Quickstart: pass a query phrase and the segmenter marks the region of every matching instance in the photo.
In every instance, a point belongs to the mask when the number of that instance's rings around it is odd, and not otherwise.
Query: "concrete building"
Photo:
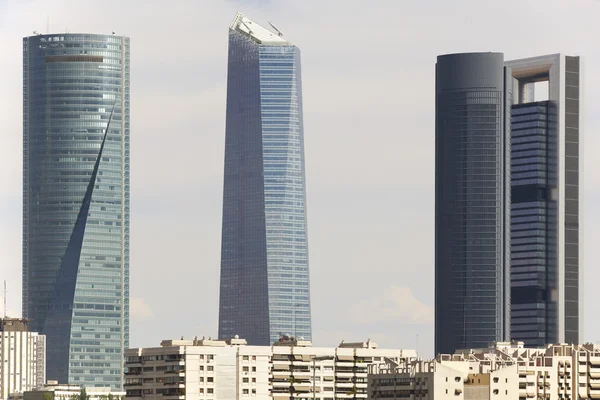
[[[34,389],[42,385],[46,380],[45,341],[45,336],[34,332],[30,332],[28,328],[28,321],[24,319],[4,318],[0,320],[0,399],[5,400],[10,396]]]
[[[510,113],[513,86],[509,68],[505,67],[503,53],[466,53],[439,56],[436,65],[436,141],[435,158],[436,162],[435,239],[435,353],[451,353],[460,348],[485,347],[488,343],[508,340],[510,333]]]
[[[523,342],[496,343],[485,349],[462,350],[450,355],[440,355],[434,360],[427,361],[417,360],[399,364],[387,363],[370,366],[369,383],[369,399],[378,399],[382,398],[395,399],[417,397],[424,399],[437,399],[452,398],[457,400],[482,399],[565,399],[600,399],[600,346],[590,344],[580,345],[557,344],[538,349],[524,348]]]
[[[80,395],[82,389],[79,385],[61,384],[55,381],[47,381],[49,382],[38,390],[25,392],[22,397],[23,400],[67,400]],[[108,387],[91,387],[86,389],[86,393],[90,400],[106,400],[110,399],[119,400],[125,397],[125,391],[114,391]]]
[[[511,340],[523,341],[527,347],[539,347],[549,343],[579,343],[582,326],[583,289],[581,263],[582,257],[580,176],[580,141],[583,122],[580,90],[583,86],[579,57],[555,54],[505,62],[513,77],[513,97],[511,129]],[[537,82],[547,82],[547,86],[536,86]],[[547,93],[536,93],[543,89]]]
[[[417,358],[414,350],[379,349],[374,342],[342,343],[337,348],[323,348],[313,347],[310,341],[285,337],[271,346],[249,346],[244,339],[235,338],[228,341],[205,339],[162,341],[161,347],[129,349],[126,353],[125,389],[127,397],[132,399],[167,398],[194,400],[275,399],[314,399],[328,400],[367,397],[367,367],[373,363],[381,363],[389,360],[398,363]]]

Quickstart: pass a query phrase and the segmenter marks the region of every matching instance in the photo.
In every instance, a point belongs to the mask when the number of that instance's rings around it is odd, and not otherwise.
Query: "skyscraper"
[[[297,335],[311,341],[311,328],[307,237],[300,50],[283,38],[283,34],[273,26],[274,32],[263,27],[238,13],[229,28],[229,45],[226,132],[219,320],[219,337],[226,339],[239,335],[253,345],[271,345],[282,334]]]
[[[549,343],[579,343],[582,311],[581,259],[580,233],[579,229],[581,202],[579,194],[579,144],[581,120],[580,105],[580,59],[576,57],[555,54],[506,62],[513,72],[515,94],[512,109],[512,122],[511,183],[512,187],[511,260],[511,339],[525,342],[527,347],[539,347]],[[535,101],[535,83],[548,81],[547,100]]]
[[[435,285],[435,352],[452,353],[455,349],[487,347],[488,343],[509,338],[510,279],[510,109],[512,102],[512,80],[509,69],[505,68],[502,53],[467,53],[439,56],[436,65],[436,156]]]
[[[47,336],[47,378],[64,383],[120,388],[123,372],[123,351],[128,345],[129,331],[129,195],[130,103],[129,38],[111,35],[79,34],[50,34],[25,37],[23,44],[23,315],[30,319],[32,329]]]

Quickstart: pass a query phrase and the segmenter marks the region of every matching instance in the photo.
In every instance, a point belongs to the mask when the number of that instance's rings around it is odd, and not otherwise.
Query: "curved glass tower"
[[[510,336],[510,112],[512,101],[512,80],[510,69],[504,68],[502,53],[468,53],[439,56],[436,65],[436,184],[435,275],[435,353],[452,353],[457,349],[486,348],[490,342],[507,340]]]
[[[23,40],[23,284],[23,315],[31,320],[31,328],[47,335],[47,378],[63,383],[120,388],[123,372],[123,349],[128,347],[129,249],[129,169],[130,103],[129,38],[110,35],[80,34],[52,34],[28,37]]]
[[[281,32],[274,33],[238,13],[229,28],[229,45],[226,133],[219,324],[219,338],[230,338],[237,334],[253,345],[270,345],[283,334],[290,334],[310,340],[311,335],[304,156],[300,59],[300,50],[283,38]]]

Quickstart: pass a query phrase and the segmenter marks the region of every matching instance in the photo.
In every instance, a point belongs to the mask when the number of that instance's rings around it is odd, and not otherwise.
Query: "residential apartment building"
[[[330,400],[349,398],[367,398],[367,367],[375,362],[380,363],[390,360],[397,363],[417,358],[414,350],[379,349],[374,342],[342,343],[336,348],[313,347],[310,341],[285,337],[271,346],[249,346],[244,339],[235,338],[228,341],[205,339],[162,341],[161,347],[129,349],[126,353],[125,389],[127,398],[137,399],[146,398],[202,400],[285,399],[293,398]]]
[[[29,331],[27,319],[1,318],[0,323],[0,399],[5,400],[10,396],[18,394],[28,390],[32,390],[42,385],[46,378],[46,355],[45,336]]]
[[[557,344],[538,349],[524,348],[523,342],[496,343],[486,349],[462,350],[451,355],[439,355],[435,360],[425,361],[419,360],[402,363],[397,365],[388,362],[381,365],[370,366],[369,383],[369,399],[387,398],[392,399],[412,398],[429,399],[443,399],[450,398],[458,400],[481,399],[543,399],[547,400],[572,399],[600,399],[600,346],[590,344],[580,345]]]

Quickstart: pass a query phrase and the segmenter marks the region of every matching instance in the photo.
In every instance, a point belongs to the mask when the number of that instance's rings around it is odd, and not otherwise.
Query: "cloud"
[[[155,316],[151,307],[151,306],[146,303],[143,298],[135,297],[130,297],[130,312],[131,318],[136,320],[151,319]]]
[[[398,320],[404,324],[430,325],[433,321],[433,309],[415,297],[411,288],[393,285],[385,289],[383,293],[369,298],[355,306],[350,311],[355,322],[361,324],[369,324],[383,322],[390,320]]]

